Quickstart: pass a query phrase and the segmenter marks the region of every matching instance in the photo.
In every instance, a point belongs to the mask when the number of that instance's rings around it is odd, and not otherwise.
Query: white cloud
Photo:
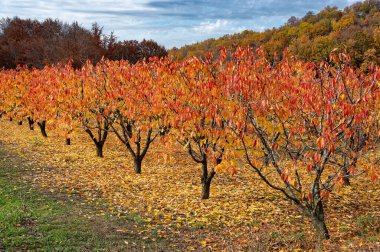
[[[193,27],[193,30],[199,33],[203,33],[208,34],[212,33],[219,32],[225,29],[230,23],[228,20],[224,20],[218,19],[214,22],[209,21],[203,22],[202,22],[197,26]]]

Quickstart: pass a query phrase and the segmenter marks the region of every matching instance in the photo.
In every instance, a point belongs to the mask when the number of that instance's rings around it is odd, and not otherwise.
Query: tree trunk
[[[42,121],[41,123],[39,122],[37,123],[40,128],[42,136],[45,137],[47,137],[46,128],[46,121]]]
[[[13,121],[13,118],[11,117],[10,116],[9,121]]]
[[[96,153],[98,157],[103,157],[103,145],[98,143],[97,145],[96,143]]]
[[[345,186],[349,186],[350,184],[350,177],[349,179],[350,175],[347,169],[348,168],[343,168],[343,181]]]
[[[202,168],[203,174],[201,178],[202,188],[202,192],[201,199],[209,199],[210,195],[210,189],[212,178],[214,177],[215,173],[216,172],[212,169],[210,173],[208,173],[207,164],[207,157],[205,156],[203,157]]]
[[[324,216],[323,205],[322,201],[319,201],[314,212],[311,216],[314,227],[317,232],[316,251],[323,251],[323,240],[327,240],[330,239],[330,236],[327,228],[325,223]]]
[[[71,139],[70,138],[66,138],[65,144],[67,145],[71,145]]]
[[[29,126],[29,128],[30,130],[34,130],[34,120],[29,117],[27,117],[28,122]]]
[[[141,170],[142,162],[139,158],[135,158],[134,161],[134,167],[135,173],[140,174],[141,174]]]
[[[206,180],[204,183],[202,180],[202,192],[201,199],[209,199],[210,194],[210,190],[211,180]]]
[[[96,147],[96,155],[99,157],[103,157],[103,147],[106,140],[108,134],[107,129],[108,131],[108,126],[104,126],[105,130],[102,136],[102,131],[99,127],[98,132],[98,139],[95,137],[90,129],[85,129],[86,133],[90,136],[94,143]],[[100,128],[100,124],[98,124],[99,126]]]
[[[343,174],[343,178],[344,184],[345,186],[349,186],[350,184],[350,174],[347,167],[349,166],[347,159],[347,157],[345,156],[343,157],[344,167],[342,169]]]
[[[21,119],[18,123],[19,126],[20,124],[20,127],[23,123],[23,121]]]

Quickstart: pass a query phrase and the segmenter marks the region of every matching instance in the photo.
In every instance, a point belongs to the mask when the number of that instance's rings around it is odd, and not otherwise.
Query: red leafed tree
[[[58,65],[53,67],[47,68],[49,71],[48,75],[50,76],[48,83],[49,83],[49,89],[50,101],[49,105],[51,108],[51,116],[54,121],[53,127],[60,137],[64,137],[66,141],[66,145],[71,145],[71,136],[80,125],[80,120],[78,120],[80,108],[80,89],[81,81],[79,71],[75,70],[70,63],[65,65]]]
[[[377,112],[380,90],[378,85],[379,77],[379,68],[365,75],[358,74],[344,62],[348,58],[343,54],[333,56],[334,67],[326,63],[316,64],[297,61],[286,57],[273,68],[263,56],[257,57],[249,50],[238,49],[233,56],[234,65],[226,71],[228,81],[227,100],[235,102],[235,108],[230,111],[239,110],[238,116],[231,114],[228,120],[236,135],[241,141],[246,159],[251,171],[255,172],[272,189],[280,191],[300,209],[302,213],[310,218],[319,237],[317,245],[321,245],[321,240],[330,238],[325,222],[325,201],[334,188],[338,188],[342,186],[346,178],[352,178],[357,174],[368,171],[372,179],[378,179],[374,166],[356,166],[360,159],[371,157],[365,154],[372,151],[378,143],[379,137],[378,133],[379,119]]]
[[[197,58],[191,58],[177,65],[175,74],[172,80],[169,105],[171,122],[171,126],[177,141],[187,149],[190,156],[196,163],[201,164],[202,175],[201,178],[202,190],[201,199],[208,199],[210,196],[210,188],[212,180],[216,173],[215,167],[221,163],[227,142],[227,128],[222,119],[223,106],[222,102],[224,79],[220,68],[224,59],[215,62],[211,55],[210,55],[202,60]]]
[[[54,68],[45,67],[45,68],[41,70],[33,69],[27,72],[30,74],[29,83],[24,82],[18,86],[19,88],[26,84],[29,86],[28,92],[25,96],[23,100],[24,108],[24,116],[28,118],[29,123],[29,127],[33,127],[33,123],[36,122],[40,129],[42,136],[46,137],[48,136],[46,130],[48,120],[51,124],[52,128],[57,125],[53,123],[57,116],[57,107],[54,101],[54,93],[58,87],[54,79],[55,75],[53,73]]]
[[[136,173],[141,173],[142,169],[142,162],[147,153],[152,142],[160,135],[165,133],[167,129],[167,125],[166,121],[167,117],[161,108],[162,94],[162,90],[161,85],[165,84],[161,80],[160,75],[161,69],[160,62],[151,61],[150,65],[144,62],[133,65],[126,61],[113,62],[109,61],[105,61],[96,67],[105,72],[105,78],[101,88],[98,88],[98,95],[107,102],[108,106],[103,112],[104,117],[112,128],[112,130],[127,149],[134,161],[134,169]]]
[[[39,76],[39,72],[34,70],[29,70],[26,68],[19,67],[15,70],[3,70],[2,73],[1,83],[2,85],[4,98],[3,103],[3,112],[8,118],[18,120],[20,125],[23,119],[28,118],[30,125],[29,125],[32,130],[33,125],[31,117],[33,114],[33,105],[39,94],[36,94],[36,85],[35,78]]]
[[[80,78],[77,82],[77,93],[76,97],[78,106],[77,107],[77,118],[80,122],[81,126],[85,131],[89,135],[96,147],[96,155],[99,157],[103,157],[103,148],[108,136],[109,132],[111,129],[111,121],[105,119],[111,112],[108,107],[106,92],[107,92],[109,80],[108,79],[109,71],[106,71],[108,62],[100,61],[97,67],[95,67],[89,62],[82,68],[81,72],[77,73],[78,77]]]
[[[8,118],[12,118],[13,112],[18,105],[19,101],[17,101],[18,97],[17,98],[15,94],[17,87],[14,83],[15,79],[17,75],[17,71],[13,70],[4,70],[0,71],[0,112],[2,116],[6,114]]]

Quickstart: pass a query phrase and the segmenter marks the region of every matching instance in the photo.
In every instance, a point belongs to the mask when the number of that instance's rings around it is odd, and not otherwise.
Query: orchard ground
[[[3,214],[7,208],[20,209],[16,217],[0,216],[0,249],[44,249],[55,248],[63,250],[76,246],[84,249],[113,250],[137,249],[156,250],[224,250],[228,251],[251,250],[261,251],[270,250],[314,249],[315,234],[307,218],[303,217],[297,209],[280,194],[265,186],[255,175],[244,168],[244,163],[238,163],[238,174],[232,175],[225,171],[219,171],[212,182],[210,199],[201,201],[200,166],[194,163],[182,147],[169,150],[159,142],[155,142],[143,163],[142,174],[138,175],[133,172],[133,163],[124,147],[111,135],[104,148],[104,159],[96,157],[95,146],[85,133],[77,133],[72,140],[72,145],[66,147],[64,139],[53,136],[55,132],[48,132],[49,138],[42,137],[38,131],[30,131],[27,125],[21,126],[3,119],[0,123],[1,176],[0,199]],[[325,242],[325,249],[333,251],[370,250],[380,249],[380,182],[373,183],[367,176],[363,175],[352,181],[352,185],[330,195],[326,210],[327,225],[332,238]],[[48,239],[44,238],[44,230],[59,234]]]

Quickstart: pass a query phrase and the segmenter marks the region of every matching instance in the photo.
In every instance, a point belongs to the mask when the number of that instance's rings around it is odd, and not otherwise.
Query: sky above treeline
[[[231,34],[245,30],[262,31],[266,29],[283,25],[291,16],[302,17],[309,11],[316,13],[328,6],[336,6],[341,9],[358,1],[352,0],[240,0],[131,0],[47,0],[36,1],[30,0],[1,0],[0,18],[13,17],[28,18],[42,20],[48,18],[58,19],[69,23],[76,21],[85,28],[90,28],[92,23],[97,22],[106,34],[113,32],[119,40],[133,40],[152,39],[169,49],[174,46],[179,47],[201,41],[208,38],[216,38],[227,34]]]

